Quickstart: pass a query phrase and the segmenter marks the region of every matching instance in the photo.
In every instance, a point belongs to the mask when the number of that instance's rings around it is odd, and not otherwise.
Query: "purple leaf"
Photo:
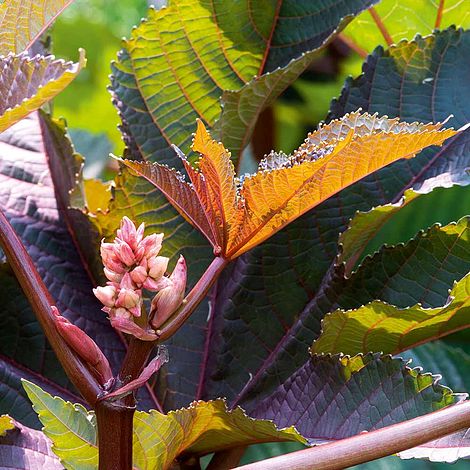
[[[17,422],[14,422],[15,428],[6,432],[5,436],[0,437],[0,468],[14,468],[20,470],[58,470],[63,468],[58,458],[51,450],[51,442],[42,432],[28,428]]]

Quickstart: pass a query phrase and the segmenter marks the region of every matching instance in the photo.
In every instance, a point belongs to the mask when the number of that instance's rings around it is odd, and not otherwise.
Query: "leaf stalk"
[[[263,461],[237,467],[238,470],[302,470],[310,468],[317,470],[338,470],[374,460],[418,446],[453,433],[470,426],[470,402],[464,402],[403,422],[334,442],[268,459]]]

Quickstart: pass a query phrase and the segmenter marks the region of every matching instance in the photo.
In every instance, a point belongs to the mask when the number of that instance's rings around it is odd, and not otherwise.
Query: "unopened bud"
[[[121,222],[120,228],[117,232],[118,237],[123,241],[127,243],[133,250],[137,249],[138,244],[142,241],[143,234],[145,226],[144,224],[141,224],[137,230],[135,225],[129,218],[125,216]]]
[[[129,245],[125,242],[124,241],[120,241],[115,245],[117,248],[117,253],[119,257],[119,258],[125,265],[130,266],[134,265],[136,261],[133,251]]]
[[[109,286],[99,287],[93,289],[93,292],[100,302],[107,307],[114,307],[116,300],[116,287],[107,285]]]
[[[132,280],[136,285],[140,286],[144,283],[147,278],[147,269],[142,266],[138,266],[130,272],[130,276]]]
[[[64,340],[81,359],[93,368],[101,385],[104,385],[114,378],[108,361],[99,347],[83,330],[69,322],[65,317],[61,316],[56,307],[51,307],[56,319],[55,324],[57,329]]]
[[[148,268],[149,276],[155,280],[160,279],[165,273],[167,269],[169,261],[169,258],[161,256],[157,256],[149,259],[148,262]]]
[[[135,307],[140,305],[141,300],[141,296],[140,296],[138,291],[133,290],[124,288],[125,289],[120,289],[115,305],[118,307],[122,307],[130,310]]]
[[[163,276],[159,280],[155,280],[150,277],[147,277],[147,278],[143,284],[142,287],[148,290],[155,292],[157,292],[161,290],[171,286],[172,285],[172,281],[168,278]]]
[[[144,248],[146,258],[157,256],[160,250],[161,250],[164,233],[158,234],[152,234],[144,238],[141,243],[140,246]]]
[[[112,282],[119,284],[121,281],[123,277],[123,274],[119,274],[105,267],[104,269],[104,273],[107,279]]]
[[[151,312],[152,318],[151,322],[153,327],[158,328],[176,311],[183,301],[186,286],[187,270],[185,260],[181,255],[169,279],[171,281],[171,285],[159,291],[152,301]]]

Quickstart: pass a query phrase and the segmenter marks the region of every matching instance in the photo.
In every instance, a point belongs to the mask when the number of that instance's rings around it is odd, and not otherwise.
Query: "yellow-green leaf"
[[[61,462],[67,469],[80,470],[96,470],[98,463],[98,452],[96,444],[96,423],[94,413],[89,413],[81,404],[74,404],[65,401],[61,398],[52,396],[33,383],[23,380],[23,386],[43,426],[43,433],[52,440],[52,451],[60,458]]]
[[[0,5],[0,55],[5,55],[11,52],[20,53],[27,49],[34,41],[54,20],[73,0],[4,0]]]
[[[1,416],[0,417],[0,437],[5,436],[7,432],[7,431],[11,430],[15,428],[15,425],[12,419],[7,415],[3,415]]]
[[[191,403],[188,408],[172,411],[165,415],[153,410],[149,412],[136,412],[134,419],[133,466],[140,470],[168,469],[175,459],[183,454],[201,455],[233,447],[268,442],[292,441],[306,444],[306,440],[292,427],[278,430],[272,421],[250,418],[239,407],[229,411],[224,400],[219,399],[207,402],[200,401]],[[86,410],[82,405],[66,402],[58,397],[54,397],[30,382],[23,380],[23,385],[44,427],[43,430],[53,443],[52,449],[67,469],[80,470],[96,469],[98,460],[97,433],[95,414]]]
[[[0,68],[1,72],[0,81],[0,132],[2,132],[53,98],[65,88],[77,75],[86,62],[84,51],[80,50],[79,63],[65,62],[61,60],[57,60],[52,56],[43,57],[37,56],[30,58],[26,54],[17,55],[10,54],[5,57],[0,57]]]
[[[223,400],[216,400],[208,402],[198,401],[183,409],[172,411],[165,415],[153,410],[149,413],[137,412],[134,419],[134,465],[143,470],[160,469],[167,469],[178,455],[184,454],[192,454],[201,455],[233,447],[250,445],[256,443],[268,442],[291,441],[306,443],[305,439],[292,427],[278,431],[273,422],[266,420],[258,420],[250,418],[238,407],[229,412]]]

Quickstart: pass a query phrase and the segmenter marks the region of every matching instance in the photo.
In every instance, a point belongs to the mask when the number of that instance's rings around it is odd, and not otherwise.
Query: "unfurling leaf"
[[[278,430],[272,421],[251,419],[239,408],[229,411],[224,400],[206,402],[201,401],[193,402],[188,408],[172,411],[165,415],[153,410],[149,413],[136,412],[134,419],[134,453],[133,467],[141,470],[168,469],[176,458],[182,454],[204,455],[208,453],[233,447],[266,442],[293,441],[305,444],[306,440],[292,427]],[[53,442],[53,451],[60,457],[63,464],[70,469],[96,469],[98,456],[96,422],[94,412],[88,412],[80,405],[70,403],[49,394],[30,382],[23,381],[24,386],[44,427],[44,432]]]
[[[54,20],[73,0],[5,0],[0,5],[0,54],[6,55],[10,52],[20,53],[27,49],[32,43]]]
[[[229,152],[222,145],[212,140],[200,120],[191,148],[202,156],[193,167],[179,151],[191,184],[184,182],[180,174],[162,165],[123,160],[124,164],[157,186],[184,217],[203,232],[213,246],[216,253],[220,253],[228,259],[233,259],[259,244],[300,216],[337,192],[373,172],[401,158],[410,158],[425,147],[442,144],[446,139],[456,134],[455,130],[447,129],[441,130],[442,124],[403,123],[398,120],[355,112],[329,124],[310,134],[303,145],[291,156],[271,153],[262,161],[257,174],[236,178]]]
[[[31,58],[24,54],[16,56],[12,54],[0,58],[0,133],[36,110],[63,90],[77,75],[86,62],[84,51],[80,50],[79,63],[65,62],[61,60],[57,60],[52,56],[43,57],[37,56]]]

